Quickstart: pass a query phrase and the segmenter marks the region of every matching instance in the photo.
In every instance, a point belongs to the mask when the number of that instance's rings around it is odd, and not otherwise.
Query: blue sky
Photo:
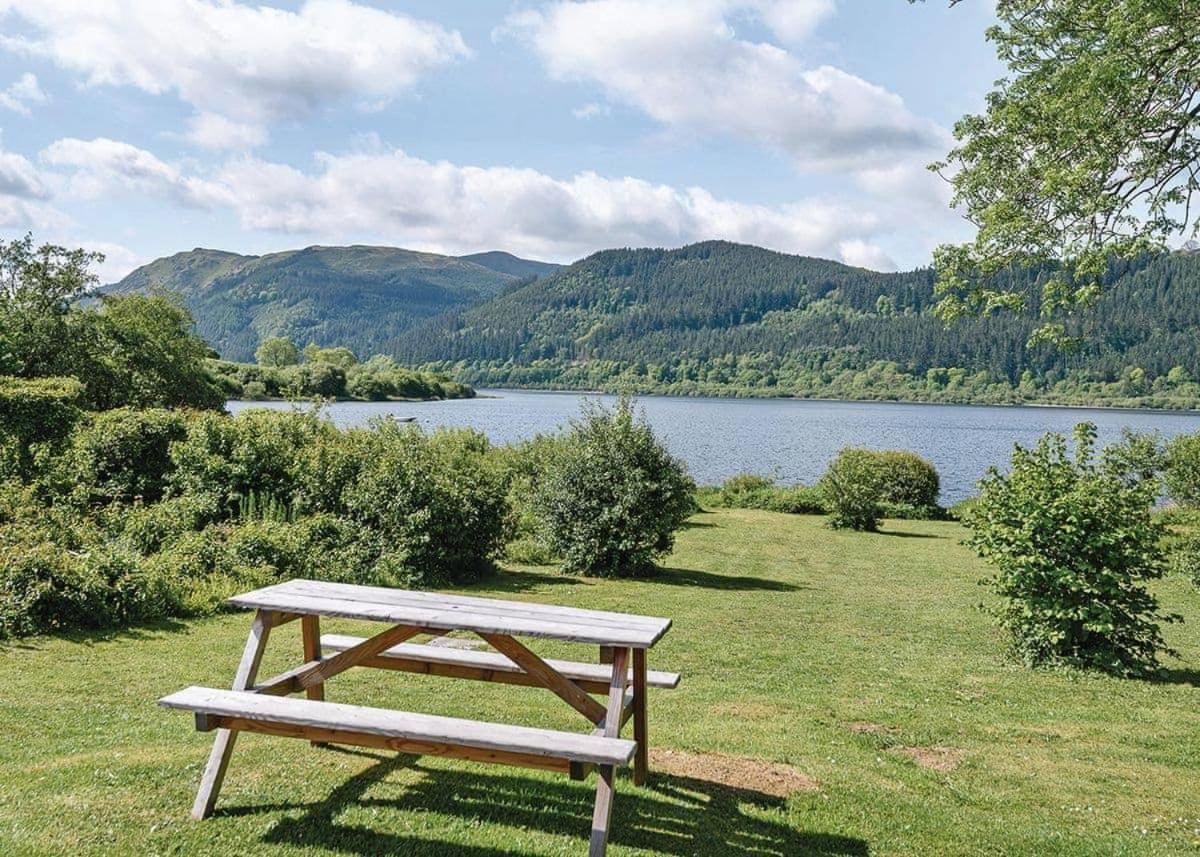
[[[100,275],[110,281],[149,259],[198,246],[256,253],[321,243],[375,243],[453,253],[497,249],[564,262],[610,246],[673,246],[718,237],[887,270],[925,265],[935,244],[968,236],[967,225],[947,207],[947,188],[923,166],[945,152],[954,120],[979,106],[1000,69],[982,35],[994,14],[988,0],[910,5],[902,0],[583,0],[579,2],[317,0],[255,4],[223,0],[0,0],[0,233],[96,247],[109,255]]]

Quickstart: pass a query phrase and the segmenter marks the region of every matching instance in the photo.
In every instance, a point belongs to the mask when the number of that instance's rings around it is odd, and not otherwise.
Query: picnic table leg
[[[303,654],[305,663],[311,663],[320,659],[322,654],[320,646],[320,621],[318,615],[303,615],[301,619]],[[324,692],[324,682],[306,688],[306,697],[311,700],[323,701],[325,697]],[[324,742],[312,741],[310,746],[317,747],[323,747],[327,746]]]
[[[220,790],[233,748],[237,731],[222,728],[218,729],[191,813],[192,818],[199,820],[211,815]],[[272,623],[272,612],[260,609],[255,616],[232,687],[235,690],[246,690],[254,684]]]
[[[615,767],[611,765],[601,765],[598,770],[599,774],[589,850],[589,857],[605,857],[610,826],[615,780]],[[619,737],[628,673],[628,662],[629,648],[618,648],[613,652],[612,671],[606,717],[604,723],[604,737]]]
[[[635,754],[634,783],[640,786],[645,784],[648,776],[648,743],[646,649],[633,649],[633,705],[634,737],[637,745]]]

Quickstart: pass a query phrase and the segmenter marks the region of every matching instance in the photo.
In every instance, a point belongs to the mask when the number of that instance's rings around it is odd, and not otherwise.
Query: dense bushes
[[[646,573],[655,558],[672,549],[675,532],[694,509],[693,486],[683,464],[671,456],[643,420],[636,420],[631,403],[623,400],[613,411],[592,404],[561,441],[542,450],[545,470],[534,483],[531,505],[543,540],[561,558],[564,571],[602,576],[631,576]]]
[[[0,376],[0,479],[28,477],[32,475],[35,457],[41,452],[47,452],[64,441],[82,415],[81,405],[84,389],[80,382],[70,376],[28,379]]]
[[[884,488],[876,454],[869,450],[850,448],[844,448],[830,464],[820,483],[822,493],[828,505],[831,525],[836,528],[845,528],[863,531],[876,531],[883,513],[881,505]]]
[[[249,411],[232,418],[222,414],[118,409],[82,418],[56,455],[45,456],[35,479],[0,483],[0,636],[76,627],[105,627],[158,616],[206,612],[237,591],[296,576],[396,585],[426,586],[473,580],[487,572],[508,531],[507,471],[481,435],[467,430],[424,434],[414,427],[385,422],[367,430],[340,431],[314,413]]]
[[[1157,651],[1164,646],[1158,624],[1171,618],[1159,614],[1157,600],[1144,588],[1143,581],[1159,577],[1165,568],[1160,543],[1165,531],[1153,512],[1159,482],[1132,472],[1118,449],[1094,461],[1095,426],[1082,423],[1076,430],[1077,452],[1072,460],[1061,435],[1048,434],[1032,449],[1016,448],[1008,475],[994,470],[980,483],[981,494],[964,519],[973,531],[969,543],[997,569],[990,583],[1004,601],[997,614],[1022,659],[1031,664],[1067,662],[1120,674],[1140,674],[1155,668]]]
[[[186,437],[185,418],[180,413],[161,409],[138,410],[122,408],[91,415],[74,434],[52,477],[60,482],[59,491],[80,503],[92,505],[134,501],[155,502],[161,498],[166,488],[167,476],[171,469],[170,446]]]
[[[1164,477],[1171,499],[1180,506],[1200,508],[1200,433],[1174,437],[1167,445]]]
[[[884,450],[871,453],[883,503],[898,506],[929,510],[936,508],[940,489],[939,475],[932,464],[915,453],[896,450]]]
[[[414,370],[399,366],[390,357],[377,355],[362,363],[346,348],[317,348],[310,346],[304,350],[305,362],[277,362],[288,358],[271,353],[263,357],[271,362],[260,365],[213,360],[208,364],[230,398],[258,399],[273,398],[297,399],[350,398],[363,400],[468,398],[474,396],[474,389],[440,374]]]
[[[740,474],[729,478],[716,492],[713,499],[717,505],[728,508],[752,508],[794,514],[824,514],[827,510],[823,495],[819,487],[799,485],[795,486],[779,486],[772,479],[752,474]]]

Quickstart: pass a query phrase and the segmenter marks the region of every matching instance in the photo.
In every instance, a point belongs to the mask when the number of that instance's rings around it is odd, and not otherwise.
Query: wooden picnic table
[[[670,628],[670,619],[525,602],[297,579],[235,596],[230,603],[257,611],[230,691],[193,686],[160,699],[160,705],[195,712],[197,730],[218,730],[191,816],[202,819],[212,813],[239,730],[306,739],[317,745],[336,743],[560,771],[581,780],[594,769],[598,775],[589,854],[605,854],[610,825],[615,769],[633,762],[635,783],[644,783],[648,773],[647,687],[676,687],[678,674],[647,670],[646,654]],[[546,688],[588,720],[591,731],[578,733],[325,702],[324,682],[354,666]],[[304,663],[259,683],[257,673],[271,628],[297,620],[301,622]],[[543,659],[517,637],[551,639],[599,646],[599,663]],[[368,638],[320,634],[321,616],[378,621],[389,627]],[[439,636],[455,631],[473,632],[490,644],[491,652],[406,642],[421,634]],[[631,717],[634,721],[634,741],[621,739],[621,729]],[[303,691],[307,699],[287,698]]]

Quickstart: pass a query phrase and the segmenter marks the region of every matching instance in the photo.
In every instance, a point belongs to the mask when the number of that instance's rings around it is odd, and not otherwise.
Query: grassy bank
[[[1125,681],[1078,673],[1029,671],[1005,659],[1002,639],[980,610],[982,566],[959,542],[964,532],[954,523],[888,521],[879,535],[830,531],[819,518],[730,509],[697,515],[658,579],[629,582],[565,578],[542,569],[514,569],[470,592],[672,616],[676,626],[651,654],[651,666],[683,671],[682,687],[651,696],[652,747],[694,753],[662,762],[676,770],[636,789],[625,775],[618,785],[611,853],[680,855],[1079,854],[1179,854],[1200,850],[1200,595],[1178,578],[1155,585],[1165,607],[1187,619],[1167,629],[1168,642],[1182,653],[1162,682]],[[194,733],[190,718],[156,708],[156,697],[189,684],[228,685],[249,625],[247,614],[104,635],[29,639],[0,648],[0,765],[0,852],[7,855],[72,853],[538,855],[579,853],[588,830],[593,786],[534,772],[310,747],[300,742],[243,735],[215,817],[197,825],[186,818],[212,735]],[[329,699],[576,729],[580,718],[546,692],[360,670],[337,678],[328,688]],[[784,763],[818,786],[775,798],[755,768],[740,772],[728,755]],[[268,675],[296,662],[301,648],[294,623],[277,631],[263,667]],[[541,646],[542,651],[585,657],[581,648]],[[353,623],[328,621],[326,630],[361,631]]]

